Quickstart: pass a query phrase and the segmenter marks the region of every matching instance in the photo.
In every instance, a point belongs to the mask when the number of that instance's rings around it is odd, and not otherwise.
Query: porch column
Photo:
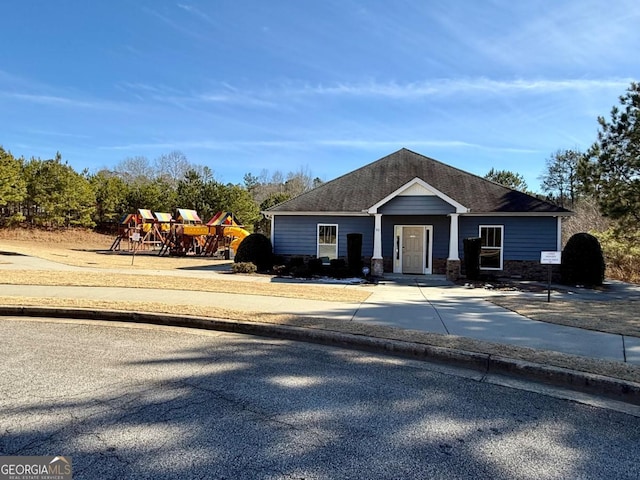
[[[562,217],[558,216],[560,217],[557,217],[557,246],[556,250],[561,252],[562,248]]]
[[[455,213],[450,215],[450,235],[449,252],[448,261],[459,261],[459,242],[458,238],[459,234],[459,214]]]
[[[371,271],[373,275],[379,277],[383,276],[384,270],[382,252],[382,214],[376,213],[374,215],[374,233],[373,254],[371,262]]]
[[[446,264],[446,276],[449,281],[457,281],[461,276],[461,263],[459,257],[458,237],[459,235],[459,214],[457,213],[449,214],[450,218],[450,231],[449,254]]]

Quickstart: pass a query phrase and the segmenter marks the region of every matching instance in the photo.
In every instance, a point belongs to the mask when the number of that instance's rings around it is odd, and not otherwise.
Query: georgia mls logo
[[[10,457],[0,457],[0,480],[72,480],[72,471],[71,458],[62,456],[14,456]]]
[[[71,465],[69,461],[64,457],[60,456],[56,456],[49,462],[48,473],[51,475],[71,475]]]

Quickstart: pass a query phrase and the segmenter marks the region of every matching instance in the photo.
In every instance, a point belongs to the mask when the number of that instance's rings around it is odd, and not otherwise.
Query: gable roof
[[[380,203],[383,199],[391,197],[417,178],[432,188],[435,195],[453,200],[468,209],[468,213],[510,213],[569,214],[570,211],[524,193],[516,191],[496,183],[403,148],[398,151],[317,187],[292,199],[268,209],[268,213],[292,213],[296,212],[315,213],[361,213]]]

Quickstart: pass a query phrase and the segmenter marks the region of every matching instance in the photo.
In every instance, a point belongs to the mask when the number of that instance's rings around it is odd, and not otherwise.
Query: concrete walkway
[[[66,287],[7,285],[0,286],[0,296],[74,298],[136,302],[186,303],[228,309],[325,317],[369,324],[468,337],[474,339],[630,363],[640,366],[640,338],[597,332],[531,320],[488,302],[487,298],[493,295],[504,295],[509,293],[455,286],[438,276],[400,276],[388,278],[374,286],[343,286],[369,290],[372,294],[364,303],[346,303],[248,295],[185,291],[104,287]],[[206,269],[157,271],[116,269],[112,270],[72,267],[32,257],[16,255],[1,255],[0,271],[23,270],[27,269],[101,272],[107,275],[114,273],[162,275],[174,275],[193,278],[214,278],[221,275],[218,269]],[[623,284],[614,284],[613,297],[625,298],[640,297],[640,289]],[[223,279],[263,282],[292,282],[285,279],[276,279],[266,276],[224,275]],[[598,292],[567,293],[597,299]],[[308,282],[315,285],[319,282]]]

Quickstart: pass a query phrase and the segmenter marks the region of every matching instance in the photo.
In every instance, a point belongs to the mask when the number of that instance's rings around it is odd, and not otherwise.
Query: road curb
[[[563,387],[640,406],[640,383],[579,371],[499,356],[437,346],[422,343],[402,341],[330,330],[324,330],[295,326],[168,314],[60,307],[12,306],[0,306],[0,316],[27,316],[127,322],[202,329],[253,335],[349,348],[468,368],[487,374],[495,374]]]

